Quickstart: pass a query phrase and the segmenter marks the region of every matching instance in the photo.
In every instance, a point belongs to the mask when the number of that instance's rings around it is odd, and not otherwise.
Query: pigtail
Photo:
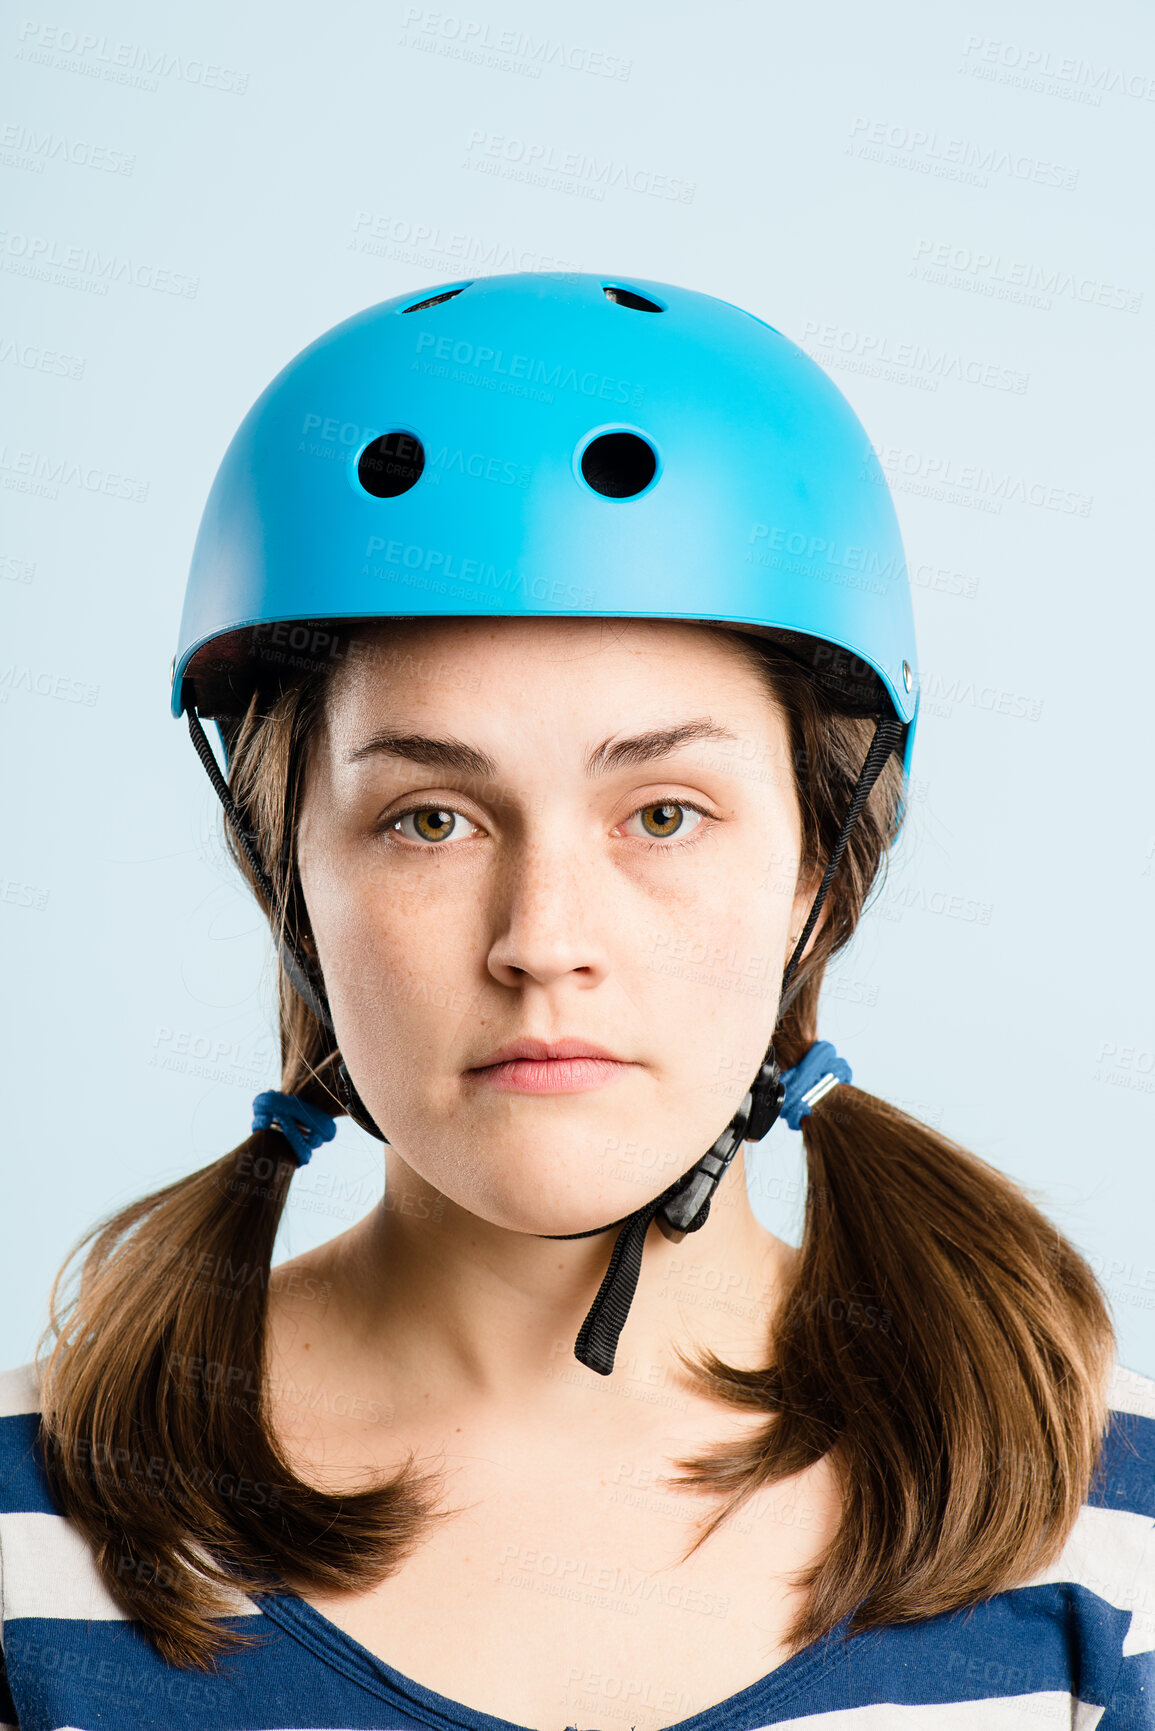
[[[201,1666],[252,1638],[220,1621],[238,1606],[237,1594],[274,1591],[298,1581],[318,1590],[369,1588],[395,1569],[435,1517],[441,1475],[417,1470],[412,1456],[385,1482],[343,1494],[328,1494],[299,1479],[277,1442],[269,1416],[264,1342],[274,1245],[296,1163],[290,1144],[276,1128],[253,1132],[226,1156],[117,1212],[83,1239],[53,1285],[41,1372],[44,1464],[57,1504],[92,1546],[101,1578],[118,1604],[147,1631],[166,1663]],[[305,744],[319,692],[310,684],[282,695],[266,714],[253,702],[233,738],[231,789],[259,841],[262,865],[281,902],[271,909],[235,835],[226,831],[234,858],[272,922],[300,919],[290,852]],[[335,1086],[338,1055],[325,1031],[280,973],[281,1089],[335,1114],[345,1110]],[[83,1251],[79,1279],[66,1297],[62,1283]]]
[[[752,1494],[829,1457],[842,1493],[842,1520],[825,1551],[799,1579],[806,1601],[786,1639],[800,1648],[850,1617],[849,1632],[934,1616],[1020,1584],[1058,1557],[1090,1488],[1108,1421],[1107,1383],[1116,1345],[1107,1301],[1088,1263],[1018,1186],[993,1166],[909,1115],[853,1085],[840,1084],[818,1100],[802,1122],[808,1177],[802,1240],[792,1286],[780,1296],[763,1369],[738,1370],[711,1353],[681,1356],[688,1371],[713,1397],[768,1419],[754,1437],[679,1463],[686,1475],[671,1483],[721,1498],[687,1556]],[[798,1064],[817,1038],[819,994],[827,962],[849,939],[897,828],[902,779],[895,759],[876,785],[831,889],[829,915],[800,972],[804,982],[774,1036],[782,1068]],[[773,690],[790,712],[799,774],[805,856],[823,860],[864,750],[865,723],[823,713],[789,667],[773,661]]]

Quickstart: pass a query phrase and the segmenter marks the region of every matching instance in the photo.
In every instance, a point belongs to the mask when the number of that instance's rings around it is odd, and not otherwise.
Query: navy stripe
[[[99,1725],[102,1731],[173,1731],[174,1726],[194,1726],[205,1731],[236,1731],[240,1727],[398,1727],[400,1731],[414,1731],[421,1723],[402,1714],[382,1714],[381,1698],[365,1691],[304,1650],[263,1617],[223,1618],[224,1624],[260,1638],[255,1649],[220,1660],[217,1674],[167,1666],[134,1623],[23,1617],[5,1625],[5,1644],[12,1689],[19,1703],[21,1731],[50,1731],[61,1725]]]
[[[873,1704],[932,1705],[1053,1691],[1072,1694],[1082,1701],[1104,1706],[1119,1675],[1122,1644],[1131,1621],[1131,1611],[1114,1608],[1086,1589],[1067,1583],[1013,1589],[973,1606],[913,1624],[887,1627],[884,1641],[850,1652],[846,1671],[809,1696],[791,1716]]]
[[[259,1600],[266,1613],[341,1672],[377,1694],[392,1707],[435,1731],[511,1731],[510,1722],[447,1698],[391,1668],[293,1594]],[[730,1727],[765,1726],[794,1715],[776,1711],[802,1695],[809,1704],[814,1680],[843,1665],[848,1653],[878,1640],[881,1632],[869,1632],[845,1642],[845,1620],[836,1630],[792,1656],[768,1676],[702,1713],[678,1722],[678,1731],[729,1731]]]
[[[0,1651],[0,1724],[15,1725],[17,1720],[16,1708],[8,1685],[7,1672],[3,1653]]]
[[[39,1414],[21,1414],[0,1417],[0,1510],[6,1513],[61,1513],[49,1489],[39,1442]]]
[[[1118,1682],[1107,1710],[1098,1725],[1097,1731],[1150,1731],[1155,1722],[1155,1653],[1130,1655],[1123,1661]]]

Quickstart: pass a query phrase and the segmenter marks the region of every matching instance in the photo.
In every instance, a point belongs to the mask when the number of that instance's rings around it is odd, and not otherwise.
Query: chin
[[[658,1195],[694,1161],[690,1155],[679,1166],[669,1157],[659,1165],[639,1166],[621,1158],[617,1149],[592,1154],[590,1136],[574,1136],[571,1148],[559,1147],[557,1134],[525,1132],[506,1142],[504,1138],[473,1140],[470,1153],[471,1183],[461,1184],[461,1166],[451,1161],[441,1169],[447,1182],[440,1182],[428,1159],[425,1163],[426,1178],[467,1211],[507,1230],[544,1235],[566,1235],[601,1228],[630,1214]],[[618,1142],[618,1137],[598,1138],[597,1147]]]

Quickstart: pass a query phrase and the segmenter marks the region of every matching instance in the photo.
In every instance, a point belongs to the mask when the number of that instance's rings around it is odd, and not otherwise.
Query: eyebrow
[[[378,730],[348,755],[345,762],[352,764],[376,755],[386,755],[482,779],[498,779],[498,764],[486,753],[460,740],[386,729]],[[684,745],[705,740],[737,741],[737,735],[704,716],[617,740],[609,737],[587,754],[584,764],[586,775],[601,775],[670,755]]]

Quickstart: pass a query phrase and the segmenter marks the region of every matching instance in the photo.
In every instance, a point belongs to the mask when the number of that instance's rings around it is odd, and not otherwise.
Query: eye
[[[462,814],[451,809],[439,806],[413,808],[399,815],[388,823],[387,830],[399,832],[407,838],[432,846],[454,839],[463,839],[462,835],[454,833],[454,826],[460,821],[468,830],[476,827]]]
[[[687,802],[663,800],[642,807],[627,820],[627,824],[639,818],[643,825],[640,838],[648,840],[668,840],[684,835],[689,836],[699,829],[702,818],[706,815],[702,809]],[[695,821],[687,826],[684,816],[689,813],[694,815]]]

